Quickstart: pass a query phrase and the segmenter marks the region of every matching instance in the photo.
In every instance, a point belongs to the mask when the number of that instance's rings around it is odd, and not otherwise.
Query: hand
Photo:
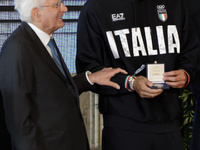
[[[118,73],[122,73],[126,74],[128,73],[124,70],[120,68],[114,68],[108,67],[110,68],[103,68],[102,70],[95,72],[92,74],[88,76],[88,77],[90,81],[90,82],[95,83],[100,85],[104,85],[113,87],[117,89],[120,89],[120,87],[117,83],[110,81],[111,78]]]
[[[140,96],[140,97],[145,98],[153,98],[159,95],[163,92],[163,89],[151,89],[150,87],[154,86],[152,85],[154,84],[145,77],[143,76],[137,76],[139,77],[135,77],[135,81],[133,85],[135,90]]]
[[[174,88],[181,88],[186,84],[187,80],[187,76],[183,70],[177,70],[175,71],[166,72],[163,74],[164,78],[163,79],[166,83],[168,85]]]

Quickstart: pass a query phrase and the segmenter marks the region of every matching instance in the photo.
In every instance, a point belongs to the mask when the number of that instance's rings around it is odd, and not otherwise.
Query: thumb
[[[119,90],[120,88],[120,87],[117,83],[113,82],[108,82],[108,84],[107,85]]]

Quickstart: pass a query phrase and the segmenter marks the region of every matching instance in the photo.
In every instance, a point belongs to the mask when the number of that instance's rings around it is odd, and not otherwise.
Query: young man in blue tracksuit
[[[83,8],[79,18],[77,46],[77,72],[80,73],[86,70],[95,71],[107,67],[121,67],[127,71],[129,75],[118,74],[111,79],[123,87],[119,90],[104,86],[96,86],[94,91],[100,95],[99,102],[99,111],[103,114],[104,124],[102,144],[102,150],[182,150],[182,142],[179,127],[179,120],[182,115],[181,106],[181,102],[178,98],[179,94],[179,89],[189,84],[193,80],[195,68],[197,64],[198,44],[197,38],[191,25],[186,6],[183,0],[166,1],[164,0],[155,1],[151,0],[88,0]],[[161,80],[170,87],[167,89],[160,88],[154,89],[154,82],[149,78],[157,75],[161,76]],[[148,69],[151,63],[155,69]],[[162,67],[158,68],[156,64],[160,64]],[[149,77],[147,74],[155,75]]]

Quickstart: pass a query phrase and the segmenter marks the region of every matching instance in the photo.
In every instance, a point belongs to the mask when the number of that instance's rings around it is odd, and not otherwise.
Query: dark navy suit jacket
[[[68,79],[63,75],[35,33],[27,23],[23,22],[11,35],[4,44],[0,56],[0,86],[1,96],[3,100],[5,111],[5,117],[8,130],[11,136],[13,150],[84,150],[88,149],[88,142],[84,125],[79,106],[79,94],[84,91],[92,87],[88,82],[84,74],[80,74],[72,79],[66,66],[62,58],[61,61],[65,69]]]

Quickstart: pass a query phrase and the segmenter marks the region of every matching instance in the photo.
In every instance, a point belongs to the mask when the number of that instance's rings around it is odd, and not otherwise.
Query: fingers
[[[151,89],[150,87],[154,86],[153,85],[153,83],[151,82],[146,78],[142,76],[137,77],[135,79],[134,88],[138,94],[139,94],[141,98],[153,98],[161,94],[164,91],[161,89]]]
[[[113,87],[117,89],[120,89],[120,86],[116,83],[110,81],[111,78],[115,75],[119,73],[123,73],[126,74],[128,73],[124,70],[120,68],[114,68],[108,67],[110,68],[103,68],[103,69],[93,73],[94,74],[89,75],[88,77],[91,83],[95,83],[100,85],[104,85]]]
[[[164,76],[163,79],[166,83],[168,85],[174,88],[181,88],[186,84],[187,80],[187,76],[183,70],[175,70],[177,71],[172,71],[164,73],[163,76]]]
[[[164,81],[176,82],[177,81],[182,79],[179,77],[180,73],[176,71],[169,71],[171,72],[166,72],[163,74],[164,78],[163,76]]]
[[[166,84],[173,88],[182,88],[185,84],[187,82],[183,81],[178,81],[180,82],[166,82]]]
[[[109,72],[109,71],[114,75],[118,73],[128,74],[128,72],[123,69],[119,68],[115,68],[110,67],[106,68],[103,68],[102,71]]]
[[[183,70],[179,70],[175,71],[166,72],[163,74],[164,78],[163,76],[164,81],[177,82],[187,79],[187,77],[184,72]]]
[[[107,72],[107,77],[108,75],[107,80],[108,78],[107,82],[103,83],[107,86],[110,86],[119,90],[120,88],[120,86],[116,83],[109,80],[115,75],[119,73],[128,74],[126,71],[120,68],[114,68],[108,67],[110,68],[106,68],[102,69],[106,72]],[[109,74],[110,72],[110,76]]]
[[[142,98],[153,98],[161,94],[163,91],[162,89],[152,89],[148,87],[143,89],[142,89],[138,91],[137,89],[137,92],[140,96]]]
[[[106,86],[110,86],[118,90],[120,89],[120,86],[116,83],[110,81],[110,82],[105,83]]]
[[[119,68],[114,69],[118,72],[117,73],[129,74],[128,73],[128,72],[120,68]]]

